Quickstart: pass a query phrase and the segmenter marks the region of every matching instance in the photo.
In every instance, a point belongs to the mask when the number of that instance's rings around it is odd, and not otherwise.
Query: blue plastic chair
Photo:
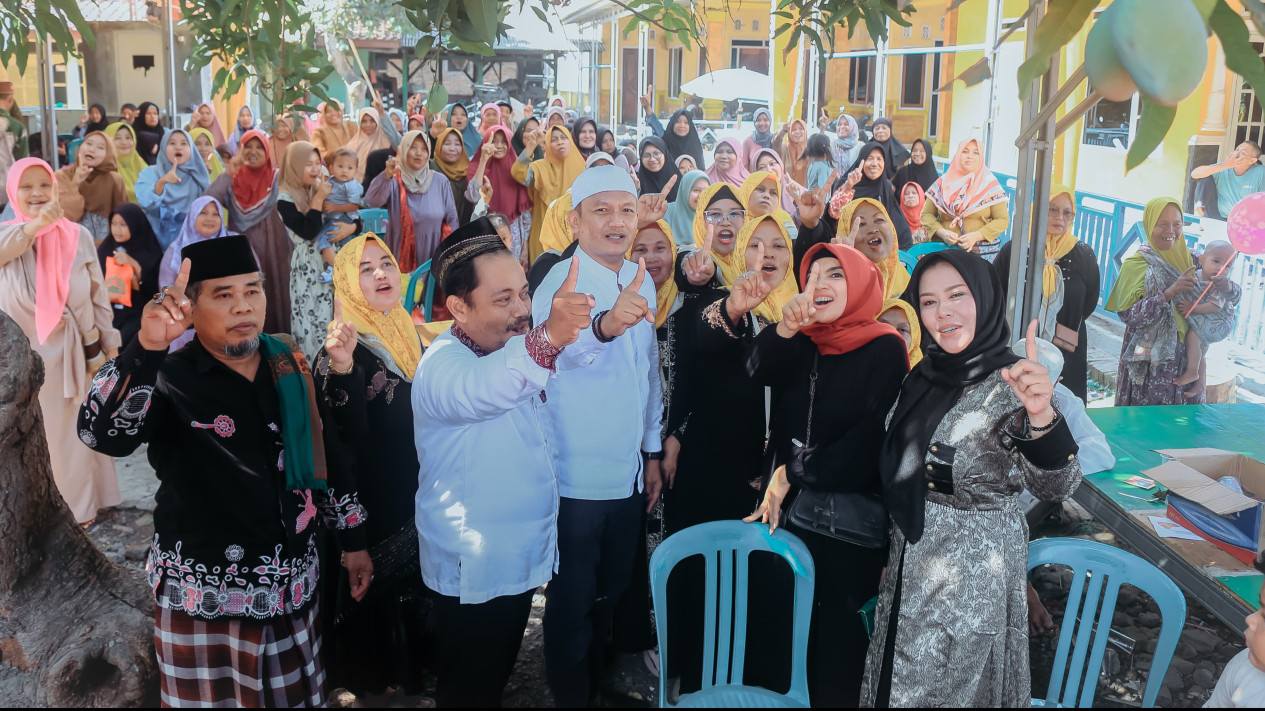
[[[949,245],[938,241],[929,241],[913,245],[908,251],[908,254],[917,260],[929,254],[949,248]]]
[[[83,138],[76,138],[71,140],[68,146],[67,153],[68,160],[70,164],[74,164],[77,159],[77,153],[79,148],[83,142]]]
[[[905,251],[898,251],[898,255],[901,263],[911,275],[917,263],[917,258]]]
[[[385,237],[389,215],[387,209],[375,208],[360,209],[360,214],[365,230],[379,235]]]
[[[433,302],[436,289],[436,281],[431,269],[432,260],[428,261],[410,273],[404,294],[403,305],[406,311],[411,314],[414,308],[418,306],[417,297],[417,290],[420,283],[423,289],[422,314],[426,322],[432,321]]]
[[[672,569],[682,560],[700,554],[706,558],[706,587],[702,689],[680,696],[675,707],[746,708],[771,707],[808,708],[807,651],[816,570],[809,552],[800,539],[781,528],[771,535],[766,524],[748,524],[734,520],[700,524],[673,534],[656,548],[650,562],[650,576],[658,639],[661,671],[669,668],[667,583]],[[767,551],[785,558],[795,575],[791,686],[785,695],[758,687],[743,686],[748,598],[748,563],[751,552]],[[661,674],[659,707],[668,708],[667,685]]]
[[[1155,566],[1132,554],[1102,543],[1073,538],[1048,538],[1029,543],[1029,570],[1044,564],[1066,565],[1072,569],[1073,576],[1046,698],[1032,700],[1033,707],[1091,707],[1096,688],[1120,586],[1129,584],[1148,594],[1160,608],[1162,625],[1142,700],[1142,707],[1153,708],[1185,622],[1187,602],[1177,585]]]

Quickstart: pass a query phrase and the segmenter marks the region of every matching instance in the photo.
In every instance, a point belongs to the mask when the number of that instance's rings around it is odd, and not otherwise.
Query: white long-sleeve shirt
[[[643,488],[641,451],[661,452],[662,389],[658,368],[658,347],[653,323],[641,321],[607,344],[598,343],[591,326],[580,333],[577,342],[563,350],[557,361],[557,374],[546,386],[547,401],[542,409],[561,497],[594,500],[624,499]],[[576,291],[590,294],[595,298],[594,316],[612,308],[622,289],[634,280],[638,266],[625,260],[618,274],[592,258],[580,246],[573,257],[555,265],[538,288],[533,299],[534,323],[541,324],[549,317],[553,296],[569,273],[572,258],[580,262]],[[655,285],[647,275],[639,292],[652,305],[656,303]]]
[[[419,487],[415,501],[422,576],[427,586],[443,595],[459,597],[462,604],[481,603],[500,596],[518,594],[549,582],[557,562],[556,525],[559,491],[541,419],[541,393],[552,373],[529,355],[527,337],[513,337],[502,349],[481,357],[449,330],[438,336],[419,362],[411,393],[416,445],[420,464]]]

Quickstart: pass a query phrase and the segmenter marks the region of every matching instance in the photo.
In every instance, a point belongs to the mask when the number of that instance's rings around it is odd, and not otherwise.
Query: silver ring
[[[757,273],[753,270],[748,270],[739,275],[738,279],[743,279],[751,277]]]

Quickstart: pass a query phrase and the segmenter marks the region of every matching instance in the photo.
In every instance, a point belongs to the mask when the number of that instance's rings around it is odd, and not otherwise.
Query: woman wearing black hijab
[[[686,155],[693,157],[696,166],[699,170],[703,170],[705,165],[703,157],[704,153],[699,133],[689,113],[684,110],[679,110],[670,117],[664,128],[662,139],[667,148],[667,152],[673,156],[672,161],[675,165],[675,157]]]
[[[98,259],[107,280],[107,288],[113,314],[113,326],[120,332],[123,345],[128,344],[139,330],[143,308],[158,290],[159,272],[163,251],[143,208],[133,203],[125,203],[116,207],[111,214],[110,233],[97,248]],[[106,262],[112,259],[116,265],[132,268],[134,278],[129,285],[109,278],[114,271]]]
[[[907,220],[903,219],[897,194],[891,182],[886,176],[886,154],[881,145],[872,141],[862,146],[855,163],[837,179],[831,189],[828,205],[819,218],[815,211],[806,211],[802,206],[798,207],[801,226],[795,241],[795,263],[797,268],[809,248],[816,244],[830,242],[838,232],[847,235],[852,227],[839,225],[838,220],[844,206],[855,199],[870,198],[879,201],[887,212],[895,232],[899,249],[906,250],[914,243]]]
[[[540,120],[533,116],[528,116],[519,122],[511,139],[511,143],[516,155],[522,155],[525,150],[524,134],[529,131],[534,131],[540,128]],[[543,145],[537,145],[531,156],[531,160],[543,160],[545,156]]]
[[[144,102],[139,108],[132,125],[136,136],[136,153],[149,165],[155,165],[159,146],[166,131],[161,123],[161,116],[159,108],[153,102]]]
[[[88,111],[85,115],[85,120],[78,125],[72,133],[78,138],[82,138],[95,131],[103,131],[110,123],[104,106],[99,103],[95,103],[90,106]]]
[[[581,156],[586,159],[595,152],[599,150],[598,146],[601,137],[600,130],[595,120],[590,117],[581,117],[575,123],[572,132],[573,137]]]
[[[643,140],[639,152],[639,164],[637,175],[640,186],[640,194],[661,193],[672,177],[676,177],[677,181],[671,188],[666,197],[669,202],[675,201],[679,187],[680,175],[675,162],[675,156],[666,145],[663,139],[651,136]]]
[[[887,118],[880,118],[873,123],[871,128],[872,134],[871,142],[878,143],[886,153],[887,175],[889,180],[895,177],[897,169],[905,164],[910,158],[910,151],[892,134],[892,122]]]
[[[1055,410],[1049,372],[1036,361],[1034,327],[1028,328],[1029,358],[1020,360],[1008,350],[1011,339],[999,277],[985,260],[963,250],[945,250],[920,259],[904,297],[918,311],[926,355],[904,380],[880,451],[883,497],[893,523],[886,577],[881,586],[861,699],[862,706],[997,707],[1028,705],[1030,697],[1026,593],[1028,528],[1017,496],[1025,488],[1044,501],[1064,501],[1082,479],[1076,444],[1065,419]]]
[[[914,140],[910,150],[911,154],[910,161],[897,170],[893,183],[896,195],[900,196],[906,183],[913,182],[918,183],[925,193],[936,181],[940,176],[934,165],[931,143],[922,138]]]

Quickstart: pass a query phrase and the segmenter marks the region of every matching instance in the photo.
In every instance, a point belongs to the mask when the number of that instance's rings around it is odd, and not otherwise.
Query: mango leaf
[[[1241,0],[1244,7],[1251,15],[1254,23],[1260,31],[1265,32],[1265,3],[1261,0]]]
[[[431,86],[427,96],[426,104],[427,112],[433,115],[439,113],[448,104],[448,93],[445,87],[440,84],[436,83]]]
[[[491,43],[495,41],[498,21],[497,9],[495,0],[465,0],[463,4],[474,28],[478,39]]]
[[[1126,159],[1126,174],[1143,163],[1147,158],[1162,142],[1172,125],[1176,114],[1176,107],[1165,106],[1157,103],[1143,95],[1139,97],[1141,114],[1139,119],[1136,136],[1129,148]]]
[[[532,9],[536,15],[540,20],[548,25],[549,21],[548,17],[542,9],[536,6],[532,6]]]
[[[1046,15],[1042,18],[1035,31],[1034,52],[1018,69],[1018,89],[1021,96],[1033,81],[1048,71],[1051,58],[1055,56],[1083,27],[1101,0],[1062,0],[1049,3]]]
[[[1224,0],[1217,0],[1217,4],[1214,8],[1209,20],[1209,25],[1221,42],[1225,57],[1227,68],[1243,77],[1244,81],[1251,86],[1258,96],[1265,95],[1265,65],[1251,43],[1246,25],[1236,11],[1229,7]]]
[[[415,55],[420,59],[425,59],[426,55],[434,45],[435,37],[431,35],[425,35],[420,37],[414,48]]]

